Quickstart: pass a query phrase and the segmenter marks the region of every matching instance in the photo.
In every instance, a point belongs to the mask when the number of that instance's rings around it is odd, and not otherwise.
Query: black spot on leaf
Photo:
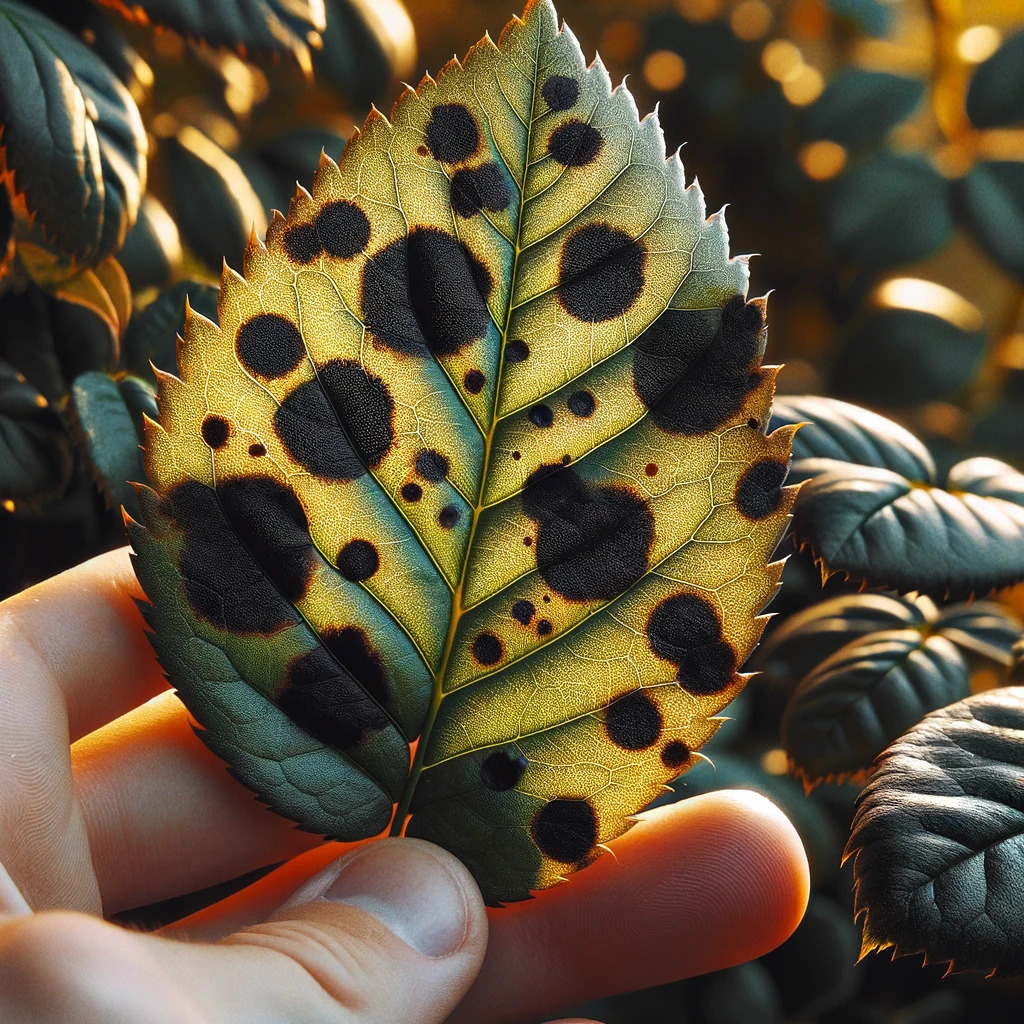
[[[334,657],[370,695],[382,708],[388,701],[387,675],[381,656],[372,646],[366,633],[358,627],[348,626],[337,629],[327,629],[321,636],[322,643]]]
[[[362,539],[354,539],[345,544],[339,553],[337,561],[339,570],[346,579],[353,582],[361,582],[373,576],[379,568],[380,563],[379,554],[375,546],[369,541]]]
[[[503,792],[514,788],[519,781],[528,764],[527,759],[521,754],[500,750],[492,753],[484,760],[481,766],[481,780],[484,786],[493,791]]]
[[[666,744],[662,751],[661,756],[662,763],[668,768],[673,769],[679,768],[689,759],[690,751],[686,744],[679,740],[672,740]]]
[[[547,619],[540,619],[537,623],[537,632],[539,636],[548,636],[552,631],[552,623]]]
[[[594,161],[601,152],[604,140],[599,131],[592,126],[574,119],[559,126],[552,134],[548,143],[548,152],[556,161],[565,166],[578,167],[584,166]]]
[[[654,518],[648,503],[638,495],[623,487],[594,485],[583,479],[574,470],[545,464],[529,476],[521,498],[524,512],[538,523],[536,546],[538,568],[547,585],[566,598],[579,601],[604,600],[616,597],[642,577],[647,570],[648,555],[654,536]]]
[[[474,169],[464,168],[456,171],[451,180],[451,206],[460,217],[469,218],[484,210],[496,213],[507,209],[512,199],[512,193],[508,181],[498,165],[490,161]]]
[[[464,387],[469,394],[476,395],[481,392],[486,382],[484,374],[478,369],[471,369],[466,372],[463,379]]]
[[[438,521],[440,526],[444,529],[448,530],[453,528],[458,522],[461,516],[459,508],[453,504],[448,504],[441,509],[438,515]]]
[[[651,477],[656,476],[660,468],[654,463],[648,463],[645,467],[645,476]]]
[[[463,104],[442,104],[434,107],[426,129],[425,142],[434,158],[445,163],[460,163],[476,153],[480,145],[480,134],[474,117]]]
[[[788,464],[766,458],[751,465],[741,477],[737,486],[735,497],[737,508],[745,517],[756,520],[762,519],[774,513],[781,505],[783,498],[782,486],[788,473]]]
[[[680,594],[664,600],[655,607],[648,620],[647,635],[650,648],[656,656],[677,665],[678,670],[676,678],[687,691],[699,695],[708,695],[720,692],[730,683],[737,668],[736,652],[723,636],[718,610],[707,600],[694,594]]]
[[[416,472],[428,482],[435,483],[447,477],[450,467],[449,459],[443,454],[431,449],[425,449],[418,453],[415,462]]]
[[[582,389],[573,393],[569,398],[567,403],[570,411],[579,418],[589,418],[595,410],[596,404],[593,394],[589,390]]]
[[[485,300],[493,289],[493,280],[488,270],[463,243],[444,231],[434,228],[416,228],[408,235],[391,243],[367,261],[363,269],[362,292],[363,316],[368,328],[381,343],[398,352],[425,355],[427,350],[438,356],[455,354],[485,334],[491,321]]]
[[[590,853],[597,841],[598,831],[597,816],[591,804],[585,800],[559,798],[551,801],[539,810],[534,819],[531,830],[534,841],[543,854],[553,860],[563,863],[575,863],[581,861]]]
[[[308,264],[317,258],[323,249],[314,224],[298,224],[288,228],[284,235],[284,246],[287,256],[292,260],[301,264]]]
[[[549,427],[553,424],[554,418],[554,413],[550,406],[540,403],[530,408],[527,415],[530,422],[538,427],[545,428]]]
[[[544,83],[541,90],[542,97],[551,110],[560,111],[567,110],[574,106],[578,100],[579,94],[579,83],[571,77],[560,75],[551,75]]]
[[[422,489],[420,485],[414,482],[409,482],[402,486],[401,493],[404,500],[411,502],[416,502],[420,500],[422,496]]]
[[[325,204],[318,214],[315,223],[315,230],[324,250],[328,255],[342,259],[349,259],[363,251],[368,243],[370,235],[370,223],[362,209],[354,203],[344,200],[337,200]]]
[[[231,432],[230,423],[222,417],[213,414],[209,414],[204,417],[201,427],[201,434],[205,443],[212,449],[219,450],[226,445]]]
[[[529,357],[530,351],[528,344],[524,341],[520,339],[513,339],[506,344],[504,352],[504,361],[507,363],[519,363],[524,361]]]
[[[748,393],[756,387],[760,379],[758,371],[764,318],[761,307],[735,296],[720,310],[666,310],[633,344],[633,376],[637,394],[650,411],[651,418],[661,428],[672,433],[697,434],[715,429],[737,413]]]
[[[305,354],[304,342],[298,328],[284,316],[274,313],[264,313],[253,316],[240,327],[236,336],[236,353],[243,368],[252,375],[272,379],[283,376],[295,369]]]
[[[498,663],[504,655],[504,648],[499,638],[493,633],[485,631],[478,634],[472,642],[472,652],[474,657],[481,665],[490,666]]]
[[[605,727],[610,740],[621,748],[632,751],[644,750],[654,745],[661,736],[663,725],[661,712],[652,698],[646,691],[641,689],[633,691],[611,704],[605,712]]]
[[[621,315],[637,301],[644,287],[645,248],[624,232],[607,224],[593,223],[575,230],[566,241],[562,252],[557,293],[564,308],[574,317],[585,322],[602,322]]]
[[[512,606],[511,613],[513,618],[522,625],[528,625],[533,619],[535,612],[535,607],[532,602],[525,600],[517,600]]]
[[[248,452],[251,457],[264,457],[267,453],[266,447],[261,443],[256,443],[250,444]]]

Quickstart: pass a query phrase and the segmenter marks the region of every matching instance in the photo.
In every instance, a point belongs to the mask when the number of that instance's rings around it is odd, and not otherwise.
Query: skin
[[[203,746],[157,665],[133,599],[141,596],[125,548],[91,560],[0,604],[0,1019],[7,1024],[289,1024],[293,1022],[506,1024],[551,1015],[574,1003],[735,965],[769,951],[787,938],[802,917],[808,894],[807,861],[793,827],[773,804],[752,793],[719,792],[650,811],[592,867],[530,901],[486,912],[470,875],[451,854],[418,840],[385,839],[350,848],[309,836],[262,807]],[[255,885],[155,935],[129,931],[104,921],[102,915],[195,890],[281,859],[287,862]]]

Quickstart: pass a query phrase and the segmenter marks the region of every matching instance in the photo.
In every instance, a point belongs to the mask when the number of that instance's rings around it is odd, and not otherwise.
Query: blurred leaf
[[[1024,688],[1016,687],[982,693],[931,714],[885,751],[859,801],[847,852],[854,855],[856,915],[864,914],[863,952],[892,947],[895,955],[924,954],[927,963],[951,963],[956,970],[978,970],[1008,975],[1024,973],[1024,888],[1019,884],[1024,866]]]
[[[123,349],[123,362],[128,371],[146,379],[151,376],[150,361],[159,368],[173,373],[177,370],[176,349],[176,338],[183,333],[186,295],[192,308],[210,320],[217,322],[217,286],[190,279],[178,282],[167,289],[134,317],[124,338]]]
[[[77,430],[94,479],[110,507],[116,509],[122,506],[133,516],[138,514],[138,502],[129,481],[145,482],[140,446],[142,439],[142,412],[156,420],[158,413],[154,390],[142,380],[128,376],[119,381],[104,372],[87,372],[76,379],[72,387],[71,396]]]
[[[955,644],[940,635],[923,635],[918,629],[895,629],[874,633],[846,644],[820,664],[800,684],[789,702],[782,723],[782,742],[795,773],[810,785],[832,778],[861,777],[885,747],[926,714],[969,695],[968,667]]]
[[[1012,466],[997,459],[986,457],[975,457],[961,461],[950,469],[947,479],[947,488],[951,490],[962,490],[986,496],[1000,498],[1024,506],[1024,477]]]
[[[838,73],[815,103],[806,110],[803,128],[804,136],[811,139],[828,139],[844,145],[854,145],[876,142],[882,139],[892,127],[909,117],[924,96],[925,84],[924,80],[848,66]]]
[[[969,603],[961,603],[945,608],[935,621],[933,627],[934,631],[946,637],[966,652],[986,658],[1003,666],[1011,664],[1013,646],[1021,635],[1024,625],[1010,609],[996,602],[979,600]]]
[[[1014,125],[1024,120],[1024,31],[1018,31],[1007,38],[996,52],[977,67],[969,86],[966,102],[967,115],[978,128],[988,128]]]
[[[133,291],[138,291],[155,286],[162,287],[181,271],[182,255],[180,238],[177,226],[161,202],[148,192],[143,198],[136,224],[128,234],[124,244],[118,254],[118,259],[130,280]]]
[[[962,180],[961,187],[968,222],[986,250],[1001,264],[1020,279],[1024,281],[1024,161],[979,162]]]
[[[0,361],[0,500],[34,505],[46,498],[59,494],[67,485],[72,467],[70,447],[62,422],[42,394],[29,384],[10,364]]]
[[[784,395],[775,397],[770,430],[786,424],[808,421],[795,436],[793,447],[794,464],[789,479],[795,483],[812,475],[799,465],[805,460],[832,459],[890,469],[916,481],[931,482],[935,477],[935,465],[925,445],[907,430],[895,422],[861,407],[834,399],[811,395],[799,396]]]
[[[1014,682],[1024,682],[1024,636],[1015,643],[1012,652],[1012,665],[1010,675],[1010,679]]]
[[[131,286],[126,274],[115,257],[109,256],[94,266],[85,269],[50,289],[56,298],[81,306],[98,316],[109,328],[115,341],[124,330],[131,316]],[[27,262],[24,244],[20,250],[22,261]],[[112,358],[117,361],[117,350],[116,345]]]
[[[17,210],[64,253],[82,265],[94,265],[117,249],[135,218],[145,184],[147,143],[139,111],[124,85],[89,48],[51,20],[15,0],[0,0],[0,119],[4,160],[8,172],[7,183]]]
[[[262,172],[271,179],[274,198],[267,206],[287,211],[289,200],[295,195],[297,183],[310,181],[319,166],[321,151],[334,160],[339,159],[347,140],[330,129],[308,125],[290,129],[260,146],[257,155]],[[248,174],[252,165],[251,159],[244,166]],[[250,175],[256,185],[255,175]]]
[[[932,486],[916,485],[899,474],[884,469],[835,463],[835,468],[803,484],[794,509],[794,533],[800,545],[809,545],[826,572],[843,572],[870,585],[890,587],[902,592],[915,590],[937,598],[981,594],[1024,579],[1024,505],[983,494],[993,478],[976,475],[967,491],[955,466],[950,475],[962,485],[955,492]],[[1005,480],[1001,485],[1004,493],[1011,493]]]
[[[267,224],[263,206],[243,170],[235,160],[211,139],[192,126],[186,124],[174,137],[163,140],[161,145],[166,157],[172,201],[179,229],[187,245],[206,264],[219,274],[223,259],[239,267],[252,227],[262,238]]]
[[[756,1021],[760,1024],[784,1024],[785,1018],[777,989],[771,975],[761,962],[757,960],[715,972],[707,977],[703,988],[700,1004],[702,1021],[706,1024],[734,1024],[741,1021]]]
[[[0,189],[0,281],[5,277],[13,262],[15,253],[15,240],[13,234],[14,221],[9,196],[5,190]]]
[[[887,35],[890,30],[894,6],[886,0],[827,0],[828,6],[834,13],[847,17],[866,33],[879,37]]]
[[[954,225],[950,204],[948,183],[924,158],[881,153],[838,178],[828,192],[825,214],[826,229],[829,239],[841,257],[872,269],[882,268],[924,257],[944,244],[951,236]]]
[[[898,407],[920,402],[952,397],[972,379],[983,361],[987,345],[986,335],[980,331],[966,331],[940,316],[908,309],[882,309],[865,317],[844,344],[837,358],[832,375],[836,390],[844,395]]]
[[[291,52],[304,61],[308,61],[308,45],[310,30],[323,30],[325,23],[324,0],[98,0],[103,4],[116,10],[130,21],[172,29],[183,35],[212,45],[234,49],[244,55],[249,52]]]

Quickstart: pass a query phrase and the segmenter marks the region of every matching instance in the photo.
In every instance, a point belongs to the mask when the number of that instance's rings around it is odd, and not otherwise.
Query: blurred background
[[[783,393],[831,395],[867,406],[903,423],[927,442],[941,468],[969,455],[992,454],[1024,469],[1024,0],[563,0],[558,6],[588,56],[599,52],[615,82],[627,78],[642,114],[657,107],[670,150],[681,145],[688,176],[698,176],[711,212],[727,203],[733,253],[753,253],[751,295],[771,290],[769,348]],[[322,46],[308,45],[302,33],[275,55],[254,44],[225,49],[54,0],[34,3],[90,45],[126,84],[141,109],[150,144],[148,184],[138,221],[117,257],[127,276],[132,316],[98,315],[32,279],[0,282],[0,597],[124,541],[116,506],[133,498],[113,487],[85,417],[86,373],[109,376],[135,423],[150,401],[148,359],[170,367],[186,291],[197,309],[213,312],[221,255],[237,268],[252,223],[264,231],[269,208],[285,210],[296,180],[309,183],[322,147],[335,158],[373,100],[386,113],[400,86],[464,53],[488,27],[495,38],[514,11],[509,0],[330,0]],[[712,760],[681,779],[673,799],[721,787],[749,785],[777,801],[795,821],[809,851],[815,889],[806,920],[786,946],[757,962],[704,978],[578,1008],[607,1024],[722,1024],[794,1022],[829,1024],[933,1024],[1020,1021],[1024,995],[1020,982],[955,976],[876,953],[858,964],[859,930],[852,920],[849,871],[839,865],[857,786],[821,785],[809,798],[787,772],[777,730],[785,699],[767,680],[752,683],[708,752]],[[791,612],[820,598],[820,574],[797,555],[773,611]],[[185,908],[181,902],[137,914],[137,921],[164,920]],[[1024,611],[1022,592],[1007,592],[1005,601]]]

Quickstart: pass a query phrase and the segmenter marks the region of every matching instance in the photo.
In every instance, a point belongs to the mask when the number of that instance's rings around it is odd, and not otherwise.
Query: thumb
[[[216,1024],[307,1024],[311,1020],[323,1024],[430,1024],[446,1020],[478,973],[486,948],[487,924],[480,892],[466,868],[451,855],[427,842],[404,838],[373,841],[340,858],[315,875],[263,923],[243,929],[213,946],[166,942],[184,962],[175,965],[194,999]]]

